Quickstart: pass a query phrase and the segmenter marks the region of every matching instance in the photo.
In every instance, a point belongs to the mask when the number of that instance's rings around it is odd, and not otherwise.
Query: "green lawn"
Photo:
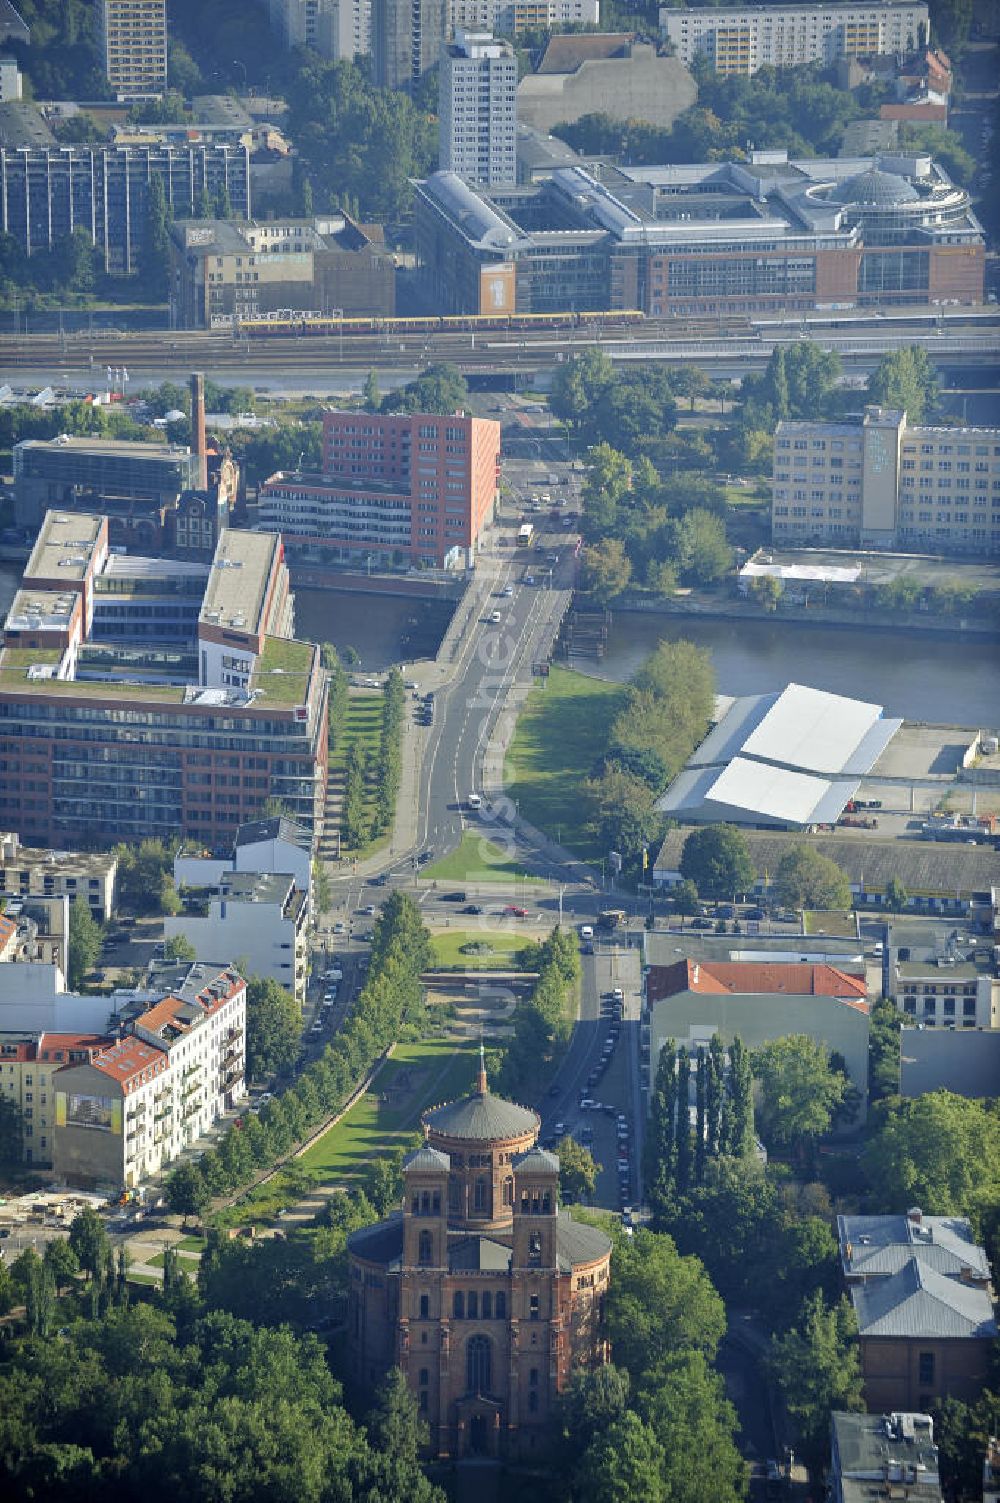
[[[448,882],[524,880],[538,881],[512,860],[502,846],[489,839],[476,829],[466,829],[457,848],[423,870],[421,874],[424,879]]]
[[[515,931],[482,930],[458,930],[437,933],[432,936],[433,965],[473,970],[514,969],[517,954],[528,942],[528,937]],[[461,945],[483,941],[491,947],[492,954],[461,954]]]
[[[192,1251],[199,1253],[203,1252],[206,1245],[205,1238],[194,1236],[185,1236],[178,1241],[175,1245],[179,1251],[183,1252]]]
[[[339,1123],[329,1129],[298,1161],[316,1178],[349,1180],[360,1173],[369,1161],[409,1142],[419,1129],[421,1112],[429,1107],[461,1096],[471,1089],[477,1067],[477,1047],[474,1041],[437,1038],[399,1045],[377,1078],[372,1092],[363,1097]],[[406,1070],[413,1073],[413,1090],[400,1097],[398,1104],[378,1100]]]
[[[553,666],[545,687],[533,689],[520,716],[505,764],[505,790],[525,819],[586,859],[599,854],[581,824],[581,784],[606,746],[609,726],[624,704],[626,691],[624,686]]]
[[[181,1250],[178,1244],[178,1259],[180,1268],[185,1271],[191,1271],[197,1268],[199,1260],[198,1256]],[[151,1257],[143,1260],[150,1267],[162,1268],[164,1263],[164,1253],[160,1252]]]
[[[377,756],[380,743],[384,701],[381,693],[351,694],[346,713],[344,731],[329,758],[329,771],[331,780],[342,788],[350,748],[356,741],[360,742],[366,754]],[[389,831],[354,853],[344,842],[343,851],[355,854],[370,854],[389,841]],[[366,793],[366,809],[369,814],[374,814],[376,791],[374,781],[370,780]]]

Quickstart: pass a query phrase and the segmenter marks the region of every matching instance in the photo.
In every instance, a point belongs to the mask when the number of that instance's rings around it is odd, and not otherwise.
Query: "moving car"
[[[502,620],[502,613],[498,610],[493,610],[490,615],[489,620],[491,624],[500,624]]]
[[[524,918],[528,916],[527,910],[516,905],[507,904],[503,910],[503,915],[507,917]]]
[[[463,914],[474,915],[480,915],[484,912],[482,906],[477,904],[468,904],[460,910]]]
[[[440,901],[451,903],[464,903],[466,896],[465,891],[454,891],[448,893],[442,894]]]

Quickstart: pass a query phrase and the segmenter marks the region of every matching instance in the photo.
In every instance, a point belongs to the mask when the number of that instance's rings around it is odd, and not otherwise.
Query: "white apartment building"
[[[117,873],[117,857],[112,853],[84,853],[38,849],[22,846],[15,832],[0,832],[0,897],[9,902],[14,899],[33,897],[67,897],[71,903],[79,896],[86,900],[95,919],[101,924],[111,917],[114,904]]]
[[[452,32],[460,28],[479,31],[484,30],[507,37],[513,37],[528,29],[543,28],[574,23],[598,24],[600,17],[600,0],[449,0],[449,21]]]
[[[22,77],[17,61],[9,57],[0,57],[0,103],[14,102],[22,99]]]
[[[918,1024],[928,1027],[951,1029],[975,1028],[992,1029],[1000,1025],[1000,981],[972,962],[947,954],[923,961],[896,962],[892,975],[892,994],[906,1025]]]
[[[921,0],[876,0],[867,4],[839,4],[744,6],[678,10],[661,6],[659,16],[661,33],[671,42],[679,59],[688,66],[698,57],[706,57],[718,73],[752,75],[764,66],[784,67],[813,62],[829,65],[842,57],[911,52],[929,37],[928,5]]]
[[[198,907],[164,920],[164,938],[183,937],[192,945],[199,961],[223,955],[246,966],[249,975],[274,979],[301,1003],[305,997],[308,967],[308,890],[300,889],[291,873],[231,871],[223,874],[215,891],[207,893]],[[196,893],[191,901],[185,893],[185,901],[199,902]]]
[[[453,172],[471,183],[494,186],[516,182],[516,118],[517,64],[513,50],[507,43],[496,41],[489,32],[473,32],[458,28],[453,42],[442,46],[439,89],[440,143],[440,170]]]
[[[837,422],[783,421],[776,429],[772,497],[772,535],[775,543],[829,544],[956,554],[994,555],[1000,553],[1000,429],[908,426],[905,412],[869,406],[862,417]]]
[[[52,1165],[55,1176],[65,1183],[95,1189],[135,1188],[191,1146],[244,1094],[246,1009],[246,983],[233,968],[197,964],[184,968],[184,984],[166,993],[138,994],[119,1036],[108,1040],[87,1059],[68,1064],[53,1074],[50,1084],[56,1097],[52,1135]]]
[[[331,60],[350,60],[371,51],[371,0],[270,0],[269,11],[271,26],[285,48],[309,47]]]
[[[97,42],[101,66],[119,100],[154,98],[163,94],[167,84],[167,41],[166,0],[97,0]]]

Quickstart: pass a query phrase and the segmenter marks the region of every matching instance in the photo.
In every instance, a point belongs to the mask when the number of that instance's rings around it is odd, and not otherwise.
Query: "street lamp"
[[[232,59],[233,65],[238,66],[243,70],[244,93],[246,92],[248,87],[248,79],[246,63],[239,59]]]

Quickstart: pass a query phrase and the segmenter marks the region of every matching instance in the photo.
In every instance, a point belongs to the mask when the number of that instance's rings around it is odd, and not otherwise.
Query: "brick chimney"
[[[204,373],[193,373],[190,378],[191,404],[191,443],[193,452],[198,457],[196,487],[202,490],[206,489],[208,485],[205,416]]]

